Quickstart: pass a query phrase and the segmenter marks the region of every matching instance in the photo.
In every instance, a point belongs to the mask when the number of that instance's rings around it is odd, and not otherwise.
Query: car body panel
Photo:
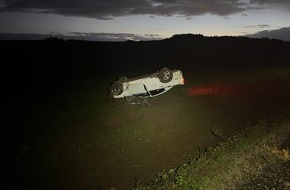
[[[117,81],[118,85],[121,85],[122,91],[123,89],[122,93],[113,93],[118,90],[114,90],[114,84],[111,88],[111,94],[110,92],[111,97],[116,98],[122,98],[130,96],[137,96],[143,98],[152,97],[157,96],[166,92],[173,87],[177,85],[183,85],[184,81],[182,73],[180,70],[175,70],[171,71],[169,70],[172,75],[170,81],[166,82],[161,82],[159,72],[154,73],[147,75],[141,76],[136,78],[128,79],[124,80],[126,81]],[[117,87],[116,84],[115,87]]]

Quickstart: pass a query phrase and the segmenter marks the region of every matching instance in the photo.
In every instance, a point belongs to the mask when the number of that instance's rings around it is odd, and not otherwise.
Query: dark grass
[[[289,109],[289,70],[285,66],[289,61],[289,43],[272,40],[255,40],[240,38],[195,38],[184,41],[174,38],[169,40],[150,42],[131,42],[117,43],[66,41],[44,41],[0,42],[3,55],[9,61],[4,64],[3,82],[4,106],[5,113],[1,136],[1,143],[4,161],[1,167],[1,178],[13,186],[31,189],[107,189],[111,187],[126,189],[134,187],[135,183],[147,183],[159,170],[172,168],[185,162],[191,157],[207,147],[215,144],[219,140],[211,135],[211,130],[218,130],[225,135],[231,134],[254,124],[262,118],[286,113]],[[133,77],[157,71],[165,66],[173,69],[177,68],[183,71],[187,85],[174,88],[162,96],[150,99],[151,107],[140,107],[130,106],[123,100],[109,99],[108,89],[114,80],[122,76]],[[229,93],[229,97],[219,93],[197,96],[188,96],[188,90],[202,85],[216,85],[223,86],[223,84],[243,84],[238,94],[242,91],[243,96]],[[253,88],[262,92],[252,96]]]

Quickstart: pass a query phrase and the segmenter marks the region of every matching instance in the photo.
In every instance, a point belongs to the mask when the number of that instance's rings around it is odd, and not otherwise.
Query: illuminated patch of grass
[[[182,189],[187,190],[196,189],[200,190],[231,189],[235,189],[238,185],[251,178],[258,175],[264,168],[282,163],[289,160],[289,150],[278,148],[287,137],[290,127],[289,119],[287,120],[279,118],[273,121],[265,120],[261,120],[260,123],[253,127],[249,128],[238,134],[220,143],[216,147],[207,149],[207,151],[192,159],[187,163],[177,168],[167,171],[163,171],[158,174],[156,179],[152,180],[152,183],[146,186],[140,187],[136,187],[136,190],[155,189]]]

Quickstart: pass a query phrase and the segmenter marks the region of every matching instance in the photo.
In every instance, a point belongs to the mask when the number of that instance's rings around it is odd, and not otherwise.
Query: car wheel
[[[125,77],[121,77],[119,80],[121,83],[126,82],[127,82],[128,79]]]
[[[158,74],[158,79],[159,77],[160,82],[165,83],[167,83],[171,81],[173,77],[173,73],[170,69],[166,68],[162,68]]]
[[[123,84],[119,81],[115,81],[110,89],[110,93],[113,95],[119,95],[123,93],[124,89],[123,88]]]

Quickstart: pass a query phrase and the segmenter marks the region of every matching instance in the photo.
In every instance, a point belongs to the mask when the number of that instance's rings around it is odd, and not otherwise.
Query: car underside
[[[160,95],[166,92],[175,86],[184,84],[184,81],[182,73],[180,70],[171,70],[167,68],[163,68],[159,71],[151,74],[145,75],[135,78],[127,79],[126,77],[122,77],[118,80],[114,82],[110,89],[110,96],[114,98],[124,98],[131,104],[141,104],[137,102],[143,101],[147,102],[146,98],[153,97]],[[146,99],[144,100],[138,100],[140,99]]]

